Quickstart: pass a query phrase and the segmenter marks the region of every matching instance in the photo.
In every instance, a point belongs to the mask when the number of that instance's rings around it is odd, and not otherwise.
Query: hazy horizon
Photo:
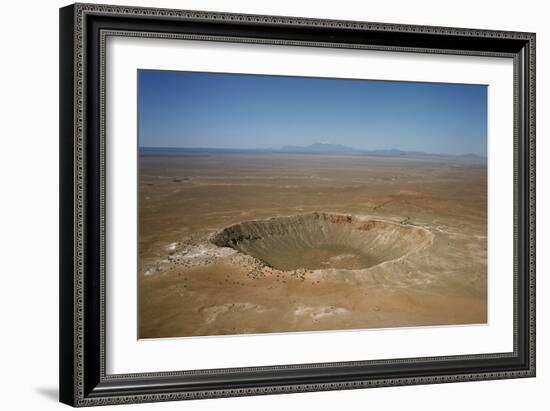
[[[473,154],[483,157],[487,156],[487,85],[478,85],[314,78],[233,74],[140,70],[138,74],[138,118],[139,146],[143,148],[193,148],[239,150],[278,150],[285,146],[308,146],[314,144],[334,144],[365,151],[389,150],[414,151],[430,154],[458,155]]]
[[[395,147],[367,149],[360,149],[356,147],[342,146],[344,145],[329,143],[321,143],[317,142],[307,146],[297,146],[291,145],[276,147],[267,147],[263,148],[257,147],[241,147],[237,148],[231,147],[214,147],[192,146],[184,147],[162,146],[139,146],[140,149],[188,150],[207,150],[248,151],[277,152],[285,153],[282,149],[293,147],[298,148],[307,148],[313,145],[320,144],[325,145],[334,145],[344,147],[358,152],[362,152],[366,153],[371,152],[389,152],[393,151],[404,152],[414,152],[426,154],[426,155],[459,156],[475,155],[482,158],[486,158],[486,156],[473,153],[459,153],[455,154],[436,152],[432,152],[408,150],[402,150]]]

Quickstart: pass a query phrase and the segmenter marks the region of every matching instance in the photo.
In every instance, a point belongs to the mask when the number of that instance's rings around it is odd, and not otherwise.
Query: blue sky
[[[487,156],[487,86],[475,85],[310,78],[275,76],[140,70],[138,74],[138,90],[139,146],[144,147],[268,148],[279,148],[285,145],[307,145],[317,142],[339,144],[361,149],[393,149],[420,151],[431,153],[463,154],[470,153]]]

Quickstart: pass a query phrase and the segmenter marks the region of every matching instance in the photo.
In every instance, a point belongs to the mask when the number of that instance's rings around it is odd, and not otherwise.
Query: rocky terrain
[[[140,189],[140,233],[139,312],[140,338],[280,332],[482,323],[487,321],[486,169],[484,164],[426,160],[302,156],[224,156],[168,157],[147,156],[141,160]]]

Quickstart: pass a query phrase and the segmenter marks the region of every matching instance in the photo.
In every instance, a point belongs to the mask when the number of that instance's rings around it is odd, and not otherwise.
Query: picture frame
[[[535,377],[535,33],[345,21],[87,4],[75,4],[60,8],[60,401],[73,406],[84,406],[269,394],[529,377]],[[513,222],[513,340],[513,351],[390,359],[386,358],[369,359],[357,358],[352,361],[281,364],[262,366],[231,367],[111,374],[107,372],[107,300],[106,261],[109,257],[106,242],[109,217],[106,213],[106,159],[110,155],[106,147],[108,117],[104,97],[111,86],[106,67],[106,42],[108,37],[122,37],[168,39],[189,39],[200,41],[354,50],[511,59],[513,66]]]

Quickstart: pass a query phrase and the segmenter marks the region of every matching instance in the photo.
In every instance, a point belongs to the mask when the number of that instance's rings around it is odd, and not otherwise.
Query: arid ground
[[[483,323],[487,322],[487,192],[486,163],[481,160],[433,158],[391,158],[356,156],[226,154],[222,155],[148,155],[140,157],[139,203],[139,337],[144,338],[304,331]]]

